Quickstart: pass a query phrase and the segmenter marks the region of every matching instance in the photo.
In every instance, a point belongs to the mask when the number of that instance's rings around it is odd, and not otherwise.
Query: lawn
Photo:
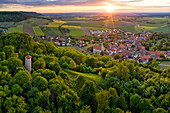
[[[75,80],[80,76],[81,76],[85,77],[94,82],[98,84],[103,88],[106,89],[106,87],[104,79],[100,76],[95,74],[87,73],[83,73],[77,72],[67,69],[63,69],[63,71],[64,71],[70,75],[70,79],[71,77],[74,81]]]
[[[7,33],[19,32],[23,33],[23,25],[17,25],[17,27],[13,27],[8,29]]]
[[[33,27],[34,34],[37,36],[43,36],[44,34],[42,30],[41,30],[39,26],[34,26],[36,27]]]

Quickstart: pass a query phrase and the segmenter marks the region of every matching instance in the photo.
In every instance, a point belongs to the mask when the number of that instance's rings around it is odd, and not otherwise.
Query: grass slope
[[[74,81],[75,80],[80,76],[86,77],[87,78],[95,83],[98,83],[101,87],[105,89],[106,87],[105,82],[103,78],[101,76],[89,73],[83,73],[77,72],[67,69],[63,69],[63,71],[64,71],[70,75],[70,79],[71,77]]]

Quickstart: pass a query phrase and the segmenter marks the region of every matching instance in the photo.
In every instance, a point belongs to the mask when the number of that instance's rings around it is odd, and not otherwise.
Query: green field
[[[158,27],[145,26],[140,26],[143,28],[149,30],[150,29],[154,29]]]
[[[43,36],[44,34],[40,28],[39,26],[34,26],[36,27],[33,27],[34,34],[37,36]]]
[[[73,79],[74,80],[75,80],[80,76],[81,76],[85,77],[94,82],[99,84],[101,87],[105,89],[106,87],[104,79],[98,75],[89,73],[83,73],[77,72],[67,69],[63,69],[63,71],[64,71],[70,75],[72,75],[69,77]]]
[[[84,35],[82,31],[80,26],[72,26],[64,25],[61,27],[69,29],[70,31],[69,35],[77,37],[83,36]]]
[[[8,29],[7,33],[18,32],[22,32],[23,34],[23,25],[17,25],[17,27],[13,27]]]
[[[149,31],[157,32],[161,32],[170,33],[170,25],[168,26],[167,24],[167,26],[156,28]]]
[[[61,36],[62,35],[58,28],[59,27],[40,27],[44,34],[48,36],[57,36],[57,35]]]
[[[83,27],[87,28],[88,31],[93,30],[105,30],[110,29],[114,26],[115,28],[122,29],[122,30],[134,33],[142,32],[143,30],[157,32],[161,32],[170,33],[170,26],[167,25],[167,22],[170,21],[166,18],[145,17],[138,18],[138,19],[134,21],[130,21],[122,20],[120,19],[125,19],[122,17],[114,17],[114,21],[111,20],[111,18],[106,18],[98,16],[90,17],[86,15],[87,16],[81,17],[64,17],[52,20],[48,19],[40,18],[32,18],[19,22],[16,23],[12,22],[0,22],[0,24],[9,27],[8,33],[15,32],[23,32],[22,24],[23,25],[33,27],[34,33],[34,34],[38,36],[42,35],[53,36],[63,36],[63,34],[59,31],[58,27],[62,25],[63,28],[66,28],[70,30],[70,31],[69,35],[73,36],[76,38],[83,36],[84,36],[83,31],[82,33],[81,27]],[[134,18],[126,17],[125,18],[132,19]],[[35,27],[35,26],[39,26],[40,27]]]
[[[17,23],[14,25],[24,24],[32,26],[36,26],[45,25],[49,25],[47,24],[52,22],[52,20],[45,19],[39,18],[31,18]]]

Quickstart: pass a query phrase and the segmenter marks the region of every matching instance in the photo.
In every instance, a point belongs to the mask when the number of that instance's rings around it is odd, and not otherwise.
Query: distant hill
[[[35,16],[33,17],[44,16],[42,14],[34,12],[19,12],[21,13],[28,16]]]
[[[42,16],[43,15],[33,12],[0,12],[0,22],[17,22],[21,21],[34,17]]]

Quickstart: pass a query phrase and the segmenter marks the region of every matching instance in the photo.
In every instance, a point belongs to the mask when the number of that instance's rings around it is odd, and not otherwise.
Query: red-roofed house
[[[121,43],[119,47],[122,48],[126,48],[126,46],[122,44]]]

